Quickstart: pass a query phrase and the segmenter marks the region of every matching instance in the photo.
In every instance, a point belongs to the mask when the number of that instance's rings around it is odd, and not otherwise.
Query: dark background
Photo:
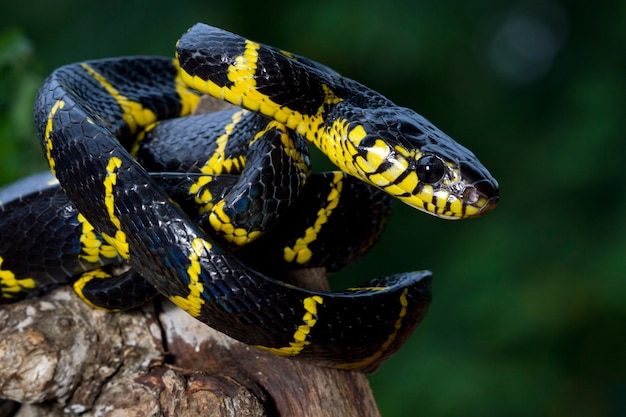
[[[501,184],[501,202],[497,210],[480,219],[460,222],[441,221],[398,204],[385,236],[368,258],[332,280],[338,288],[382,274],[425,268],[435,271],[434,301],[426,319],[406,346],[370,379],[383,416],[626,416],[626,237],[626,191],[624,175],[626,102],[625,70],[626,2],[602,2],[510,1],[330,1],[305,2],[127,1],[97,2],[24,0],[1,6],[0,29],[0,185],[45,166],[32,123],[32,98],[43,77],[59,65],[81,60],[131,54],[172,54],[176,39],[197,20],[319,60],[383,93],[394,101],[417,110],[476,153]]]

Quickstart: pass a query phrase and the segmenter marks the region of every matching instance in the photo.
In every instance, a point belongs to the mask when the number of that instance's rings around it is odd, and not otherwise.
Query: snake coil
[[[272,267],[262,272],[263,262],[250,260],[276,224],[294,225],[314,205],[313,221],[299,226],[295,238],[281,250],[282,262],[299,266],[315,261],[314,243],[324,242],[325,224],[337,228],[351,216],[359,219],[356,226],[347,226],[351,236],[363,229],[375,237],[358,236],[360,254],[374,243],[391,196],[432,215],[448,219],[476,217],[490,211],[498,201],[498,184],[473,154],[412,110],[398,106],[380,94],[317,63],[199,23],[182,36],[177,45],[176,58],[130,57],[72,64],[55,70],[40,88],[35,104],[35,120],[45,156],[61,187],[46,184],[49,177],[31,179],[36,190],[25,198],[15,189],[0,192],[0,230],[16,221],[7,214],[11,203],[41,223],[43,208],[54,210],[54,216],[46,215],[48,241],[56,245],[51,257],[65,276],[94,269],[107,287],[110,276],[97,268],[113,261],[126,263],[140,276],[112,286],[117,290],[104,294],[114,299],[129,291],[149,295],[152,288],[202,322],[245,343],[279,355],[301,358],[323,365],[370,372],[402,346],[425,315],[430,299],[430,271],[412,272],[373,279],[355,288],[332,292],[316,292],[292,286],[271,277]],[[41,281],[58,282],[44,265],[35,273],[26,266],[18,273],[7,248],[0,247],[0,286],[6,299],[38,287],[34,275],[42,276]],[[196,106],[201,92],[242,107],[205,118],[188,117]],[[310,177],[306,142],[317,146],[342,172]],[[359,196],[371,197],[372,215],[360,215]],[[72,218],[72,232],[62,232],[52,217]],[[192,151],[183,159],[180,149],[191,144]],[[154,173],[155,171],[182,171],[186,174]],[[314,192],[315,183],[325,187],[323,192]],[[78,279],[78,293],[87,283]],[[176,139],[159,139],[159,132]],[[244,131],[241,141],[232,137]]]

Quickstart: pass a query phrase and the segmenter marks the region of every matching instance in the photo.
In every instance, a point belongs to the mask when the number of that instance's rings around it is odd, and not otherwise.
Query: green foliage
[[[2,153],[2,162],[0,166],[0,183],[16,179],[33,170],[38,166],[42,167],[39,148],[36,141],[35,130],[32,118],[32,109],[34,97],[42,79],[34,70],[33,53],[32,46],[28,39],[17,29],[8,29],[0,32],[0,149]]]
[[[339,275],[334,283],[339,287],[377,275],[428,267],[435,272],[433,304],[423,324],[402,351],[370,379],[384,417],[417,416],[626,416],[626,273],[626,183],[624,179],[626,86],[625,30],[626,8],[621,2],[591,8],[582,3],[461,1],[361,1],[277,2],[155,1],[149,9],[139,0],[91,4],[74,0],[44,3],[28,0],[6,7],[0,19],[2,31],[0,35],[0,184],[44,166],[32,124],[32,97],[43,76],[61,64],[85,59],[126,54],[172,54],[176,37],[198,20],[317,59],[376,89],[400,104],[416,109],[475,152],[501,183],[501,206],[484,218],[463,222],[440,221],[398,204],[385,236],[367,259]]]

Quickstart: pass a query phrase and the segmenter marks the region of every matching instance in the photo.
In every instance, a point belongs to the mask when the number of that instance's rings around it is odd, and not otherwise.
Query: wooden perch
[[[379,416],[367,379],[363,374],[318,367],[304,362],[274,356],[238,342],[202,324],[168,302],[157,302],[138,310],[122,313],[107,313],[87,307],[69,288],[63,288],[37,300],[30,300],[0,307],[0,320],[3,324],[0,334],[0,397],[13,400],[23,404],[17,416],[65,416],[70,415],[93,416],[272,416]]]

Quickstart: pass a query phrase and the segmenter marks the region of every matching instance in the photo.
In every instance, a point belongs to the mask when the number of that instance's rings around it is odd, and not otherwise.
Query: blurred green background
[[[32,122],[32,98],[43,77],[60,65],[80,60],[130,54],[172,54],[176,39],[197,20],[319,60],[385,94],[394,101],[417,110],[476,153],[501,184],[501,204],[486,217],[461,223],[439,220],[397,204],[385,237],[367,258],[334,279],[336,287],[382,274],[425,268],[435,271],[434,301],[426,319],[406,346],[369,379],[383,416],[626,416],[626,182],[624,178],[626,101],[625,2],[495,1],[361,1],[273,2],[190,0],[144,2],[137,0],[100,2],[24,0],[3,5],[0,20],[0,185],[45,167]]]

